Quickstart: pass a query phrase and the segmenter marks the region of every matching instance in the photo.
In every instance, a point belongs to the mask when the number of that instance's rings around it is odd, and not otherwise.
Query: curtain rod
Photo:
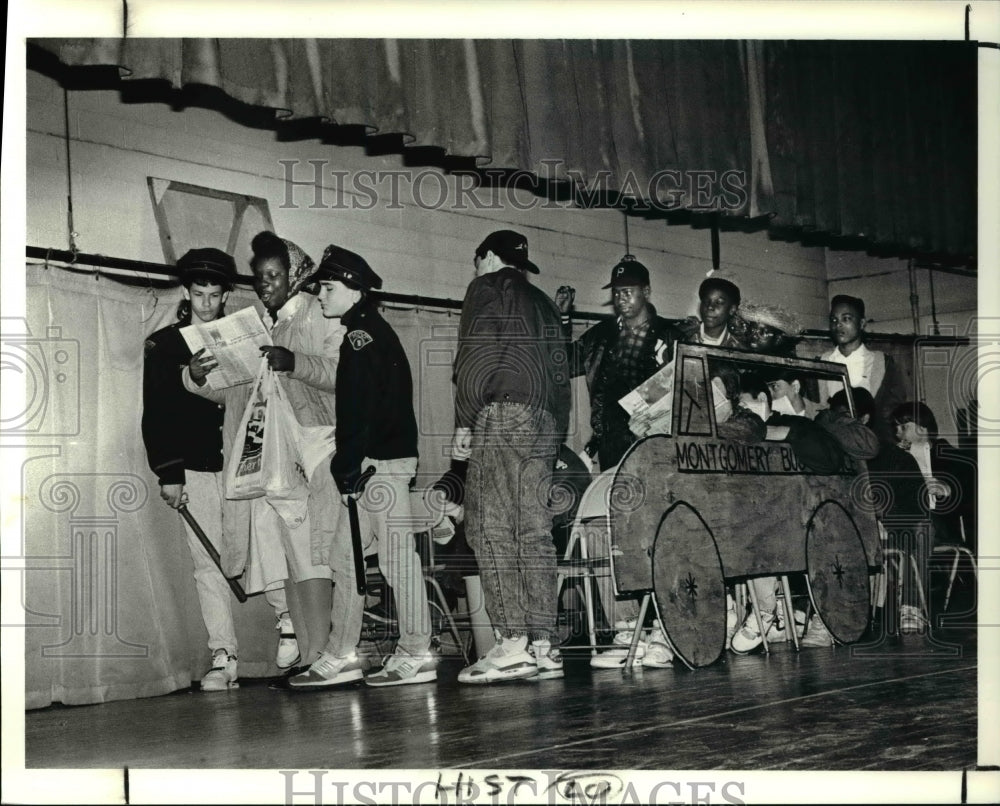
[[[95,254],[81,253],[74,254],[68,250],[43,248],[28,245],[26,249],[26,257],[44,261],[53,261],[74,265],[89,266],[158,275],[170,280],[179,281],[179,276],[175,266],[131,259],[118,258]],[[419,308],[439,308],[447,310],[461,310],[461,301],[443,298],[378,292],[378,299],[384,303],[410,305]],[[891,334],[869,333],[869,338],[900,343],[919,341],[926,344],[969,344],[968,337],[926,336],[907,334]],[[574,311],[573,321],[602,321],[609,318],[610,314]],[[830,337],[826,330],[803,330],[802,336],[815,339],[826,339]],[[253,277],[246,275],[237,275],[237,284],[252,287]],[[682,321],[674,319],[674,324]]]
[[[179,274],[175,266],[138,260],[112,257],[97,254],[77,253],[62,249],[49,249],[28,245],[26,249],[26,257],[46,261],[53,261],[75,265],[96,267],[142,273],[161,276],[168,280],[179,281]],[[462,300],[378,291],[376,296],[380,301],[390,304],[400,304],[426,308],[430,307],[448,310],[461,310]],[[598,321],[608,318],[609,314],[582,312],[575,312],[573,316],[574,320]],[[241,286],[252,287],[254,281],[251,275],[237,275],[236,283]]]

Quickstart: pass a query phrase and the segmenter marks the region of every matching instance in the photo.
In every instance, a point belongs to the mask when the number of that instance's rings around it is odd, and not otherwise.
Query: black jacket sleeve
[[[489,277],[480,277],[470,283],[463,303],[459,329],[459,337],[454,366],[455,400],[455,427],[472,428],[476,417],[484,404],[483,395],[486,387],[480,366],[483,355],[490,352],[501,337],[500,329],[503,319],[502,300]]]
[[[791,415],[773,415],[767,424],[788,426],[789,431],[785,441],[789,443],[798,461],[818,474],[833,474],[839,471],[844,461],[845,454],[834,436],[808,418]]]
[[[331,460],[331,472],[341,493],[352,493],[361,475],[361,464],[367,452],[370,441],[371,417],[376,408],[375,401],[375,381],[379,372],[379,354],[374,341],[356,349],[346,337],[341,346],[336,382],[336,450]]]
[[[178,352],[171,343],[170,331],[161,331],[146,340],[143,371],[143,405],[141,429],[149,466],[161,485],[186,483],[184,447],[171,426],[174,420],[178,396],[187,392],[182,388]]]

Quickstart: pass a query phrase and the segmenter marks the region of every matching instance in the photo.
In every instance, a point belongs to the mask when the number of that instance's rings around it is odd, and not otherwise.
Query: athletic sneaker
[[[533,641],[529,650],[535,659],[538,672],[537,679],[558,679],[564,676],[563,660],[559,649],[552,647],[550,641]]]
[[[790,639],[785,629],[787,623],[783,598],[778,597],[775,603],[775,613],[776,619],[774,624],[767,633],[767,639],[770,641],[785,641]]]
[[[805,647],[828,647],[833,645],[833,639],[820,617],[815,613],[809,620],[807,628],[801,638],[800,642],[800,646]]]
[[[762,644],[763,639],[755,615],[751,612],[746,615],[743,626],[733,637],[730,643],[730,647],[734,653],[743,655],[751,652]],[[782,625],[776,624],[777,619],[775,613],[762,610],[760,614],[764,629],[770,639],[776,637],[776,630],[780,629]]]
[[[387,658],[381,670],[366,677],[366,685],[377,687],[424,683],[436,680],[437,674],[437,662],[436,657],[430,654],[412,655],[397,646],[395,652]]]
[[[279,632],[279,638],[275,662],[278,669],[287,669],[294,666],[300,659],[300,654],[294,629],[289,614],[285,613],[278,619],[276,628]]]
[[[201,679],[201,691],[225,691],[231,689],[239,688],[237,669],[237,657],[228,653],[226,649],[219,649],[214,652],[212,660],[214,667]]]
[[[645,653],[641,661],[643,667],[652,668],[667,668],[672,666],[673,654],[658,621],[656,621],[653,628],[650,632]]]
[[[618,631],[614,637],[611,648],[600,652],[592,657],[590,663],[592,668],[604,669],[608,668],[623,669],[633,637],[637,619],[616,622],[615,626]],[[641,666],[648,648],[645,631],[640,637],[633,662],[633,667]]]
[[[928,621],[923,615],[918,608],[912,605],[902,605],[900,608],[900,629],[902,633],[912,633],[925,631],[928,625]]]
[[[740,627],[735,607],[735,602],[732,596],[727,593],[727,614],[726,637],[726,644],[729,645],[733,636]]]
[[[335,686],[360,680],[364,677],[362,666],[357,654],[353,652],[348,657],[338,657],[326,652],[322,652],[319,658],[304,671],[289,678],[288,685],[294,689],[322,688]]]
[[[527,636],[503,637],[498,634],[496,643],[486,655],[473,664],[461,670],[458,676],[459,683],[481,684],[529,678],[537,676],[539,670],[535,658],[527,648]]]
[[[806,613],[800,610],[796,609],[794,611],[794,618],[796,634],[799,638],[802,638],[807,627],[806,618]]]

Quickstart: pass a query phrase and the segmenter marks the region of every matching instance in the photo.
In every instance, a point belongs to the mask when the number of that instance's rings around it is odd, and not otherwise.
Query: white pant
[[[194,577],[203,619],[208,632],[210,650],[223,649],[236,656],[238,648],[231,606],[232,593],[226,580],[187,523],[183,520],[194,565]],[[188,509],[216,550],[221,543],[224,490],[224,474],[188,471],[184,490],[188,498]],[[284,588],[265,592],[265,597],[278,617],[287,612]]]
[[[373,542],[377,550],[380,569],[394,594],[400,636],[397,645],[410,654],[419,655],[427,652],[431,639],[431,626],[421,561],[414,538],[413,518],[410,502],[409,481],[416,474],[417,458],[383,460],[364,459],[361,467],[375,466],[376,471],[359,500],[359,522],[362,546],[369,550]],[[357,594],[352,547],[349,542],[331,555],[331,564],[335,573],[332,618],[333,627],[325,651],[343,658],[358,645],[363,620],[364,596]]]

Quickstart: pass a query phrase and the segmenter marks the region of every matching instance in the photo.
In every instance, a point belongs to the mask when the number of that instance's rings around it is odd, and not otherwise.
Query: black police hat
[[[383,281],[360,255],[331,243],[325,250],[317,270],[305,282],[311,282],[325,280],[338,280],[353,288],[366,291],[382,288]]]
[[[602,288],[604,289],[627,286],[646,286],[650,284],[649,272],[645,266],[637,261],[632,256],[628,255],[612,268],[610,282]]]
[[[232,287],[235,283],[237,278],[237,272],[234,259],[228,254],[217,248],[208,247],[188,250],[177,262],[177,267],[180,273],[181,281],[186,285],[190,285],[193,280],[202,277],[215,280],[228,287]]]

